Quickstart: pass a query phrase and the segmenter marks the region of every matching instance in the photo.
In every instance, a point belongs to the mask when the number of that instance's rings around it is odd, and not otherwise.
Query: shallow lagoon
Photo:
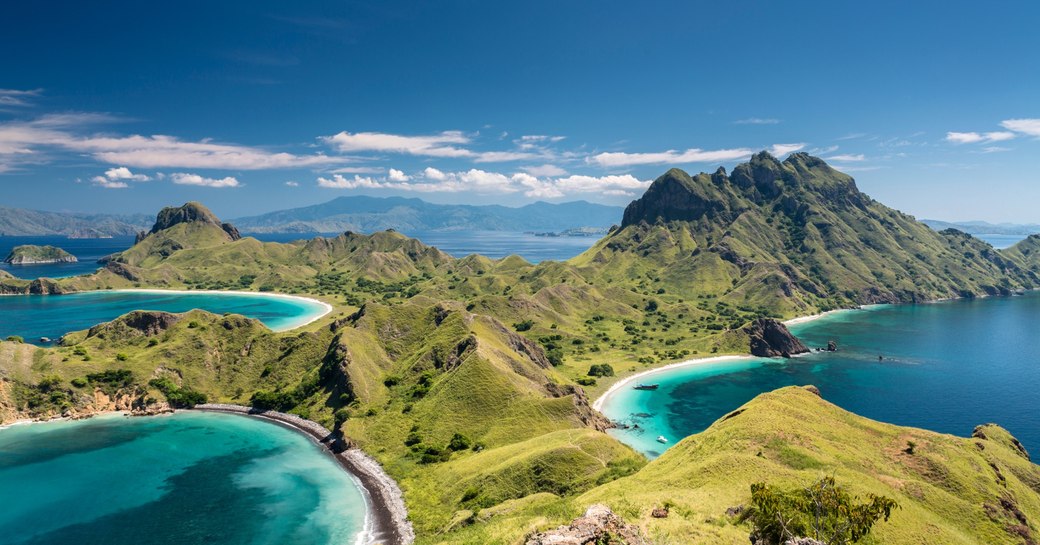
[[[811,347],[825,346],[828,340],[838,341],[838,353],[814,353],[788,360],[745,358],[673,368],[639,380],[661,384],[658,391],[637,391],[625,386],[607,400],[603,410],[608,417],[629,424],[638,424],[640,429],[612,430],[616,437],[654,458],[670,445],[707,428],[713,422],[763,392],[787,386],[813,384],[819,387],[825,399],[853,412],[877,420],[968,437],[977,424],[996,422],[1010,430],[1029,450],[1040,450],[1040,341],[1040,292],[1021,296],[962,300],[930,304],[886,306],[832,314],[815,321],[790,326],[792,331]],[[655,440],[661,434],[670,441],[663,445]]]
[[[184,412],[173,415],[139,418],[108,415],[85,421],[21,425],[0,429],[0,519],[0,542],[14,544],[152,543],[186,545],[219,543],[223,545],[355,543],[365,527],[366,499],[356,482],[307,437],[282,426],[252,418],[224,414]]]

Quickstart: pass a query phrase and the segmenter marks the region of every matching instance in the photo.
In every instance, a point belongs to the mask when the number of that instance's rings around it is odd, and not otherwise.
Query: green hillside
[[[243,236],[198,203],[164,209],[131,249],[108,257],[102,271],[82,277],[27,282],[0,273],[0,293],[45,293],[127,287],[255,290],[305,294],[332,303],[335,312],[299,330],[275,334],[258,322],[234,315],[137,313],[68,336],[54,349],[0,341],[0,420],[85,413],[105,408],[188,405],[201,399],[293,412],[341,432],[378,460],[400,484],[422,543],[518,543],[527,534],[570,520],[592,503],[603,502],[646,529],[656,543],[746,543],[748,528],[724,512],[748,501],[750,483],[762,480],[785,486],[803,486],[822,475],[833,475],[858,494],[879,493],[896,499],[902,507],[875,535],[875,543],[1028,543],[1040,512],[1038,472],[1001,429],[989,425],[975,441],[877,423],[845,412],[798,388],[764,395],[651,463],[604,432],[608,424],[588,402],[618,377],[690,356],[749,352],[754,323],[857,304],[1006,293],[1039,285],[1040,235],[1002,252],[957,231],[938,232],[861,194],[851,178],[802,153],[781,162],[763,153],[732,171],[693,176],[671,169],[625,210],[623,224],[585,253],[568,262],[528,263],[516,255],[495,261],[478,255],[458,259],[395,232],[353,233],[290,243],[265,243]],[[676,515],[657,520],[649,512],[667,501]],[[900,454],[909,440],[919,445],[914,455]]]

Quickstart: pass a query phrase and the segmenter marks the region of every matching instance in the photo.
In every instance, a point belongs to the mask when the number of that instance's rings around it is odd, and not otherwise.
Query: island
[[[20,265],[46,264],[59,263],[74,263],[79,261],[75,256],[60,248],[48,245],[43,246],[33,245],[21,245],[15,247],[6,258],[4,262],[9,264]]]

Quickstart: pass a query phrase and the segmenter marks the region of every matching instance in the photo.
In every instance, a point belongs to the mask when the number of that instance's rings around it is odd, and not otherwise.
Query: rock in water
[[[763,357],[789,357],[793,355],[808,352],[808,348],[794,336],[790,332],[785,325],[776,320],[767,318],[758,318],[742,330],[749,336],[750,351],[752,355]]]
[[[647,545],[638,527],[624,523],[619,516],[612,512],[607,506],[598,504],[589,507],[583,516],[573,520],[570,525],[561,526],[553,530],[533,534],[527,538],[526,545],[595,545],[603,543],[616,543],[618,538],[622,544],[633,545]]]

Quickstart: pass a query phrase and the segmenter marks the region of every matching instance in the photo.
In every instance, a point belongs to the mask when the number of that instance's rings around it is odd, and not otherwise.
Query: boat
[[[658,436],[657,441],[658,442],[664,444],[668,442],[668,440],[663,436]]]
[[[659,384],[648,384],[640,383],[636,385],[635,384],[634,389],[639,390],[656,390],[659,388]]]

